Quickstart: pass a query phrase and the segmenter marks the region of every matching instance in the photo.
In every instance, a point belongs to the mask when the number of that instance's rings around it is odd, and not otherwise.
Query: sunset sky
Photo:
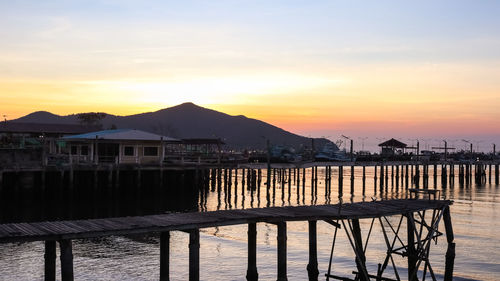
[[[418,138],[428,142],[452,139],[461,147],[463,138],[480,142],[486,151],[494,141],[500,146],[500,1],[268,1],[155,1],[103,0],[99,1],[0,1],[0,114],[11,120],[41,109],[59,114],[95,111],[124,115],[158,110],[185,102],[190,102],[227,113],[260,119],[288,130],[308,136],[326,136],[333,140],[344,134],[356,139],[367,137],[373,142],[388,135],[407,140]]]

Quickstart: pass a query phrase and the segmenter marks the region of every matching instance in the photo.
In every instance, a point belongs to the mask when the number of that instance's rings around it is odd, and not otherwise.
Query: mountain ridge
[[[290,146],[298,149],[311,147],[311,138],[304,137],[290,132],[261,120],[250,118],[243,115],[231,115],[211,109],[202,107],[190,102],[154,111],[124,116],[108,114],[101,122],[104,128],[132,128],[178,138],[222,138],[229,147],[241,149],[265,149],[267,138],[274,145]],[[80,124],[76,114],[62,116],[45,111],[36,111],[20,118],[10,121],[14,122],[49,123],[60,124]],[[316,138],[315,143],[316,148],[321,147],[329,141],[323,138]]]

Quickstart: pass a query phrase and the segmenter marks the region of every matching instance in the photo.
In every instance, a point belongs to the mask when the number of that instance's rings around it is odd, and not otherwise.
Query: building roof
[[[391,138],[391,139],[380,144],[377,146],[383,147],[400,148],[406,148],[407,146],[406,144],[399,141],[393,138]]]
[[[145,141],[157,141],[176,142],[180,142],[180,140],[147,132],[142,131],[133,129],[117,129],[113,130],[106,130],[77,135],[69,136],[64,137],[63,139],[68,141],[77,140],[96,140],[94,139],[103,140],[122,140]]]
[[[53,124],[39,123],[35,123],[13,122],[8,121],[4,122],[0,122],[0,133],[21,133],[54,134],[80,134],[92,131],[98,129],[98,127],[92,126],[87,126],[72,124]]]

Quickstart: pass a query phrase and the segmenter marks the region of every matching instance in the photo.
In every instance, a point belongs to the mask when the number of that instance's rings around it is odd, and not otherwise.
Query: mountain
[[[233,148],[264,149],[266,144],[266,139],[269,139],[272,145],[283,145],[298,148],[311,146],[311,139],[297,135],[267,123],[240,115],[234,116],[198,106],[192,103],[184,103],[179,105],[157,111],[127,116],[106,115],[102,122],[104,128],[109,128],[113,126],[119,128],[132,128],[177,138],[222,138],[228,146]],[[38,111],[12,121],[13,122],[50,123],[63,124],[78,124],[77,115],[60,116],[48,112]],[[316,138],[315,147],[320,148],[329,141],[323,138]]]

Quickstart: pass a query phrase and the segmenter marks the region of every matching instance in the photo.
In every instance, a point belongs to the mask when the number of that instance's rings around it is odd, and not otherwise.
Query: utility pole
[[[351,139],[351,138],[344,135],[341,135],[343,138],[351,140],[350,141],[350,161],[353,161],[353,139]]]
[[[267,186],[268,190],[270,188],[271,176],[271,152],[270,141],[267,137],[266,141],[267,153]]]

